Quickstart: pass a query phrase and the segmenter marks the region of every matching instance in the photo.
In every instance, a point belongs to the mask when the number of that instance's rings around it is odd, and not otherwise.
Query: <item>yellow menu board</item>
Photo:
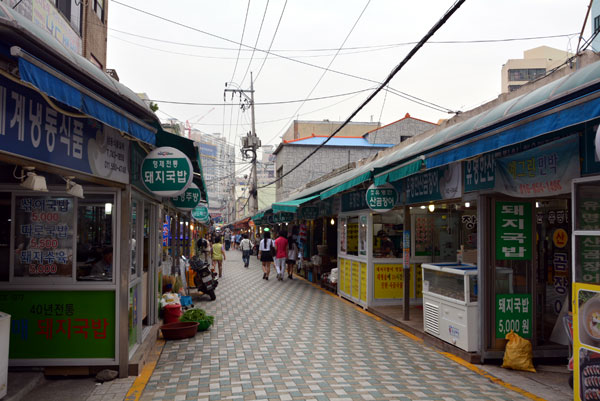
[[[360,263],[356,261],[352,261],[351,263],[352,287],[352,297],[357,298],[359,297],[359,271]]]
[[[344,279],[345,263],[345,259],[341,258],[339,260],[338,280],[338,285],[339,291],[344,291]]]
[[[365,303],[367,300],[367,264],[361,262],[360,265],[360,300],[364,301]]]
[[[399,299],[403,298],[403,264],[374,264],[374,299]]]
[[[351,289],[351,261],[349,260],[345,260],[344,279],[344,293],[350,295]]]
[[[347,226],[347,252],[352,252],[357,253],[358,251],[358,223],[348,223]]]

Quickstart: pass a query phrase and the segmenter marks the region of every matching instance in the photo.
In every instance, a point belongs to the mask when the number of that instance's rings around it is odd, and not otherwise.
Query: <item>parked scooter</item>
[[[201,260],[195,256],[190,261],[190,267],[195,273],[194,279],[194,283],[197,289],[208,295],[212,301],[216,299],[215,290],[218,284],[216,277],[216,273],[211,272],[210,265],[206,262]]]

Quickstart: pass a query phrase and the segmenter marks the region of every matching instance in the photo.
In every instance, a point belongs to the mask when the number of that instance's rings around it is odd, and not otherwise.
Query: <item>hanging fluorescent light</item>
[[[76,177],[72,176],[70,176],[63,179],[67,180],[66,181],[66,193],[73,196],[84,199],[83,189],[82,186],[74,182],[73,179]]]
[[[335,220],[332,218],[331,217],[330,224],[333,226],[335,224]]]
[[[434,212],[435,208],[435,205],[434,204],[430,204],[428,207],[428,209],[430,212]]]
[[[464,203],[465,208],[469,208],[470,206],[470,201],[469,203],[468,201]]]
[[[111,215],[112,213],[112,203],[105,203],[105,214],[107,215]]]
[[[420,209],[426,209],[426,207],[427,206],[424,205],[420,206]]]
[[[44,176],[38,176],[34,171],[36,167],[23,167],[23,170],[27,171],[26,175],[26,179],[19,185],[22,187],[30,190],[37,191],[48,192],[46,181]]]

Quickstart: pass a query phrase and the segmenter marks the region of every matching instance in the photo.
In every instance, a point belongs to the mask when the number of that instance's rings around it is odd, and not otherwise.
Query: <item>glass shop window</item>
[[[373,214],[373,258],[401,258],[403,250],[403,237],[404,215],[402,210],[392,210],[383,214]]]
[[[110,194],[86,194],[85,199],[80,199],[78,203],[77,226],[77,281],[112,281],[114,269],[113,265],[114,261],[113,252],[114,243],[113,238],[113,220],[114,196]]]
[[[346,238],[347,254],[352,255],[359,255],[359,221],[358,217],[347,218],[346,227]]]

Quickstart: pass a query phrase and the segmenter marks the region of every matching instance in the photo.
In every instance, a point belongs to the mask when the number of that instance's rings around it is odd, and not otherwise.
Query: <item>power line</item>
[[[241,50],[246,27],[247,20],[249,11],[250,5],[251,0],[248,0],[248,4],[245,17],[242,33],[240,43],[239,42],[238,54],[236,60],[235,66],[233,71],[231,80],[229,81],[233,81],[237,67]]]
[[[254,48],[252,51],[251,57],[243,77],[241,81],[240,80],[240,85],[244,85],[243,84],[249,71],[254,57],[256,46],[258,46],[258,44],[262,30],[264,22],[267,12],[270,0],[267,0],[265,8],[261,22],[257,36]]]
[[[276,36],[286,8],[287,2],[287,0],[285,0],[277,25],[274,32],[273,36],[266,54],[255,78],[254,77],[254,82],[255,84],[265,64],[270,52]]]
[[[256,102],[255,105],[278,105],[296,103],[304,102],[309,101],[315,101],[329,99],[339,97],[347,96],[368,91],[375,88],[371,87],[369,88],[363,89],[351,92],[344,93],[333,95],[324,96],[312,98],[299,99],[293,100],[280,101],[268,102]],[[212,103],[190,102],[176,101],[168,100],[150,99],[149,101],[157,103],[175,104],[182,105],[205,106],[238,106],[237,104],[229,103]]]
[[[466,44],[495,43],[519,41],[524,41],[561,38],[575,36],[579,33],[570,33],[568,34],[544,35],[521,37],[490,39],[462,40],[430,41],[426,44]],[[235,48],[201,45],[189,43],[173,41],[137,34],[130,32],[109,27],[108,30],[131,36],[158,42],[196,48],[231,51],[238,50]],[[414,45],[419,42],[410,41],[408,42],[403,42],[386,44],[348,47],[343,48],[341,55],[362,53],[363,51],[371,51],[386,50],[409,45]],[[264,52],[271,56],[272,52],[304,52],[308,53],[315,52],[328,52],[335,51],[338,49],[328,48],[304,49],[270,49]],[[207,58],[234,59],[234,57],[216,57],[187,54],[187,55]],[[325,55],[307,56],[295,56],[296,58],[325,57],[331,56],[333,54],[323,54]],[[248,46],[248,49],[240,49],[245,52],[255,50]],[[96,25],[104,27],[101,23]],[[135,44],[134,42],[128,42]],[[357,52],[353,51],[361,50]]]
[[[113,0],[112,2],[153,17],[200,33],[232,43],[252,49],[251,46],[236,42],[230,39],[214,34],[205,31],[155,14],[140,9],[123,3],[117,0]],[[255,48],[257,51],[272,55],[276,57],[291,61],[329,72],[377,84],[379,85],[379,82],[374,80],[335,70],[310,63],[298,60],[269,51],[269,52],[259,48]],[[448,113],[455,113],[451,109],[445,108]],[[406,100],[412,100],[408,98]]]
[[[368,0],[361,12],[348,33],[342,43],[338,50],[334,56],[330,61],[327,67],[323,72],[315,84],[306,97],[302,102],[294,114],[295,116],[306,103],[306,99],[310,97],[322,80],[335,60],[337,56],[347,41],[365,12],[369,5],[371,0]],[[287,127],[294,117],[291,117],[288,121],[273,138],[266,142],[268,143],[281,135],[281,134]]]
[[[441,28],[446,22],[462,5],[466,0],[457,0],[454,4],[434,26],[429,31],[421,40],[392,71],[388,76],[372,94],[349,116],[341,126],[337,129],[323,142],[291,169],[270,183],[262,186],[261,188],[277,182],[292,172],[304,163],[321,148],[344,127],[351,121],[353,117],[369,103],[393,78],[408,62],[419,50],[435,32]]]

